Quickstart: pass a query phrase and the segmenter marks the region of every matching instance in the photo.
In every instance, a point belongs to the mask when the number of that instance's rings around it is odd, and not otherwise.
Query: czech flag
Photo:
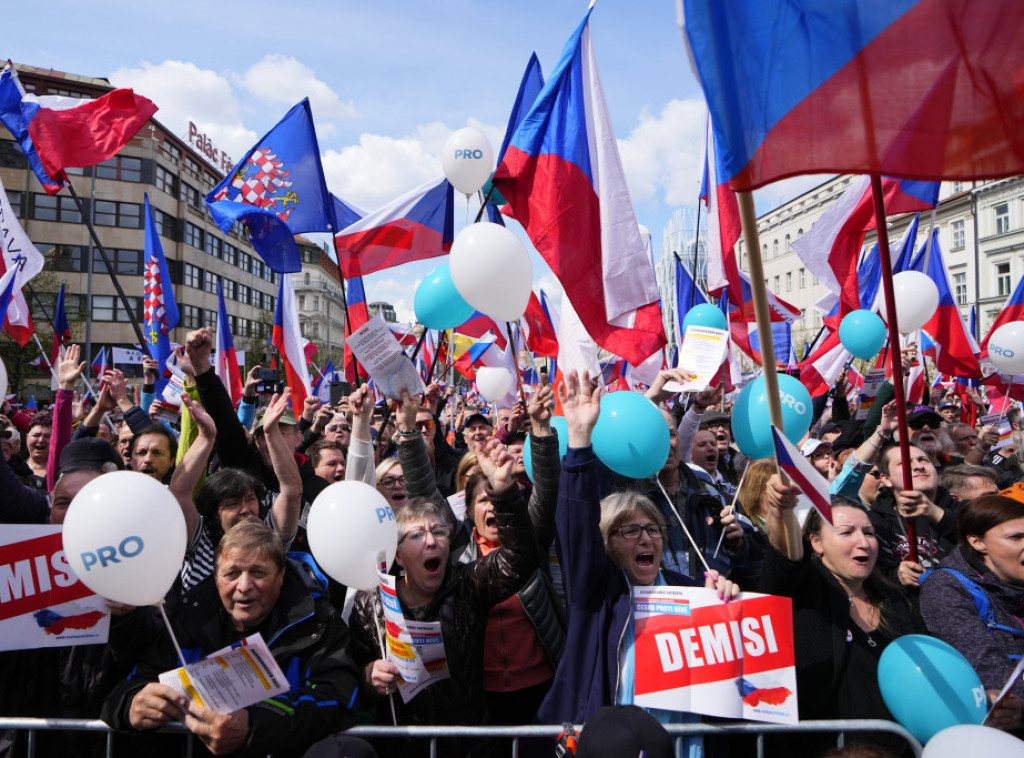
[[[446,178],[431,181],[399,198],[383,208],[367,215],[344,228],[335,235],[335,243],[339,253],[339,263],[345,278],[368,274],[409,262],[438,257],[450,251],[453,238],[453,189]]]
[[[60,354],[60,347],[71,340],[71,331],[69,322],[66,314],[65,301],[65,285],[61,284],[57,298],[54,316],[54,332],[50,358],[50,365],[55,366]]]
[[[280,276],[279,290],[271,340],[273,345],[281,355],[287,383],[292,391],[292,408],[302,411],[305,399],[311,392],[311,385],[306,358],[303,349],[296,299],[291,276]]]
[[[773,424],[772,432],[777,462],[779,467],[808,498],[813,506],[828,524],[833,524],[829,483]]]
[[[362,277],[357,275],[347,279],[346,299],[347,312],[346,331],[346,340],[353,333],[369,321],[368,307]],[[346,344],[345,348],[344,369],[346,381],[355,385],[358,381],[357,376],[367,380],[368,375],[357,362],[354,355]]]
[[[522,319],[523,329],[526,347],[533,353],[547,357],[557,357],[558,347],[556,328],[535,293],[531,291],[527,307]]]
[[[230,395],[232,402],[236,408],[242,397],[243,387],[237,356],[234,346],[221,281],[217,282],[219,304],[217,334],[215,348],[215,373],[221,380]]]
[[[107,160],[121,151],[158,109],[150,100],[134,94],[131,89],[116,89],[96,99],[55,96],[39,96],[25,93],[13,68],[7,67],[0,75],[0,120],[13,135],[48,194],[56,194],[66,180],[64,169],[68,167],[88,167]]]
[[[1016,0],[887,0],[836,0],[824,4],[821,0],[688,0],[684,5],[684,34],[707,99],[727,179],[736,190],[753,189],[788,176],[811,173],[867,173],[925,180],[1000,178],[1024,173],[1024,102],[1020,95],[1020,75],[1024,67],[1024,30]]]
[[[1024,278],[1023,276],[1003,305],[998,315],[980,343],[981,348],[987,350],[987,344],[994,331],[1004,324],[1010,322],[1024,320]]]
[[[604,348],[636,365],[666,345],[656,281],[639,233],[598,74],[589,31],[590,9],[569,39],[552,74],[513,137],[492,181],[509,203],[512,215],[522,224],[534,245],[555,273],[590,335]]]
[[[939,241],[939,229],[933,229],[930,252],[927,259],[927,274],[935,283],[939,293],[939,304],[931,319],[921,327],[932,338],[939,348],[935,357],[935,364],[939,371],[954,376],[969,378],[981,378],[981,371],[977,355],[980,350],[972,335],[968,333],[958,306],[953,296]]]

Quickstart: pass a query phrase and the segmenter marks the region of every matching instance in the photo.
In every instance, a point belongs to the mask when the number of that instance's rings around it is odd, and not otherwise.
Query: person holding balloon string
[[[556,516],[559,552],[568,601],[568,629],[566,649],[555,675],[555,680],[537,715],[539,723],[584,722],[605,705],[633,703],[633,631],[631,586],[669,585],[704,586],[717,591],[724,603],[738,595],[739,587],[711,570],[701,582],[661,567],[667,523],[660,509],[647,497],[637,492],[616,492],[601,500],[599,466],[592,441],[597,442],[595,430],[602,412],[601,387],[591,385],[589,375],[570,372],[557,390],[568,428],[568,450],[563,460]],[[681,713],[655,710],[651,712],[662,722],[694,721],[699,717]],[[703,742],[700,738],[684,739],[684,755],[701,755]],[[658,409],[640,396],[635,397],[649,405],[651,420],[658,420]],[[660,460],[646,461],[652,475],[660,466]]]
[[[920,598],[921,614],[930,633],[959,650],[976,671],[992,703],[1009,679],[1024,652],[1024,518],[1024,504],[1019,499],[991,493],[969,501],[958,514],[959,545],[941,563],[939,568],[928,573],[922,583]],[[1008,698],[1002,701],[986,723],[1003,728],[1020,727],[1024,700],[1024,682],[1018,674]]]
[[[396,512],[399,536],[395,564],[399,576],[396,587],[403,614],[409,620],[440,623],[449,678],[437,680],[408,702],[393,698],[394,717],[399,725],[482,724],[485,716],[484,673],[481,664],[489,609],[519,590],[536,568],[538,558],[536,544],[525,505],[513,477],[513,459],[496,439],[478,448],[479,465],[487,479],[486,491],[494,508],[500,546],[468,565],[452,561],[452,534],[455,527],[450,510],[427,498],[412,498]],[[358,592],[350,622],[353,656],[363,672],[362,692],[378,705],[378,723],[392,723],[392,710],[381,698],[395,693],[399,684],[397,667],[381,656],[380,641],[384,639],[384,621],[379,591]],[[456,756],[489,754],[487,743],[440,740],[440,755]],[[377,746],[381,755],[419,755],[421,751],[397,740],[385,740]]]
[[[830,525],[817,510],[811,510],[802,531],[794,511],[798,492],[775,475],[768,482],[768,507],[764,517],[770,545],[765,555],[760,592],[793,598],[794,644],[800,719],[893,719],[880,693],[877,674],[879,658],[888,644],[901,635],[924,632],[924,624],[913,604],[899,587],[885,578],[877,567],[879,545],[868,511],[858,502],[844,496],[832,496]],[[795,739],[787,746],[796,754],[812,754],[812,749],[824,750],[827,743],[811,735]],[[884,741],[875,734],[866,739],[847,731],[847,741]]]

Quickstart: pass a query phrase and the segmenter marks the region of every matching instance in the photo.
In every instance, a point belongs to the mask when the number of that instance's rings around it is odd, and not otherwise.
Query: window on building
[[[965,244],[965,223],[963,219],[953,220],[951,225],[952,235],[952,249],[964,248]]]
[[[212,233],[207,232],[205,235],[205,245],[204,247],[206,252],[216,258],[221,258],[221,240]]]
[[[276,311],[276,296],[270,294],[267,299],[267,306],[266,310],[272,311]]]
[[[247,305],[250,304],[250,293],[251,291],[249,286],[239,283],[237,286],[237,299],[239,303]]]
[[[995,263],[998,296],[1005,297],[1011,295],[1011,266],[1009,261]]]
[[[71,197],[61,196],[52,196],[41,193],[32,193],[32,218],[36,220],[49,221],[57,221],[67,223],[81,223],[82,218],[74,201]]]
[[[185,328],[190,329],[196,329],[202,327],[202,309],[192,305],[181,305],[183,319]]]
[[[967,278],[966,272],[953,272],[953,278],[954,294],[955,300],[958,305],[965,305],[968,303]]]
[[[236,265],[238,252],[236,247],[225,241],[222,244],[222,258],[228,265]]]
[[[162,150],[171,160],[175,165],[179,165],[182,154],[181,149],[175,145],[165,140],[161,145]]]
[[[142,262],[144,252],[140,250],[105,248],[108,257],[117,275],[142,275],[143,271]],[[99,249],[93,249],[93,273],[106,273],[107,271],[103,256]]]
[[[158,234],[170,240],[176,241],[178,236],[177,227],[177,219],[173,216],[151,206],[151,211],[153,215],[153,220],[157,230]]]
[[[315,295],[312,298],[311,311],[319,311],[319,296]]]
[[[194,187],[185,182],[181,182],[180,199],[184,201],[189,205],[195,208],[201,209],[203,205],[199,191]]]
[[[798,274],[798,285],[802,290],[806,285],[805,268],[800,268]]]
[[[792,291],[793,279],[792,272],[787,272],[785,276],[786,288],[787,293]]]
[[[137,321],[142,321],[142,297],[128,297],[127,299],[133,312],[131,315],[125,312],[123,304],[119,297],[110,295],[94,295],[92,299],[91,318],[95,321],[107,322],[120,321],[129,321],[133,316]]]
[[[954,181],[952,184],[952,193],[961,193],[964,189],[964,183],[961,181]]]
[[[184,227],[184,242],[198,249],[203,249],[203,230],[194,224],[186,221]]]
[[[95,225],[135,229],[142,228],[141,213],[141,205],[137,203],[98,200],[95,205],[94,220]]]
[[[177,177],[174,172],[158,164],[155,168],[154,184],[156,188],[174,197],[177,197]]]
[[[319,327],[318,323],[314,322],[309,322],[306,326],[307,331],[310,337],[314,339],[318,338]]]
[[[786,254],[787,253],[791,252],[791,235],[786,233],[785,238],[785,246],[784,250]]]
[[[7,194],[14,216],[21,219],[24,219],[24,199],[25,193],[20,191],[7,190]]]
[[[86,251],[85,246],[77,245],[58,244],[53,246],[50,251],[53,254],[47,257],[52,261],[52,270],[68,272],[81,272],[85,271],[84,263]],[[36,245],[42,249],[46,249],[44,245]]]
[[[142,161],[138,158],[117,155],[96,165],[95,169],[97,178],[134,182],[142,182]]]
[[[205,310],[204,313],[205,321],[204,326],[209,326],[216,329],[219,315],[217,310]]]
[[[767,259],[768,255],[768,247],[767,243],[763,243],[762,248],[762,259]]]
[[[779,255],[779,240],[777,239],[773,241],[772,248],[772,257],[776,259]]]
[[[264,269],[264,265],[263,261],[259,259],[253,258],[252,262],[251,271],[253,275],[259,278],[263,278]]]
[[[780,275],[775,275],[773,282],[774,287],[773,290],[778,295],[780,291]]]
[[[1002,234],[1010,231],[1009,203],[1003,203],[995,206],[996,234]]]
[[[207,292],[213,294],[217,294],[217,282],[219,278],[218,275],[206,270],[204,278],[203,289]]]
[[[188,263],[183,263],[183,285],[198,289],[202,289],[203,272],[201,268]]]
[[[301,311],[305,310],[305,295],[297,295],[297,310]]]
[[[225,300],[234,300],[236,296],[236,281],[225,278],[222,278],[222,283]]]
[[[240,251],[238,257],[238,265],[241,270],[247,273],[251,271],[252,256],[246,253]]]
[[[0,167],[4,167],[20,169],[27,168],[28,164],[27,160],[16,143],[10,140],[0,140]]]

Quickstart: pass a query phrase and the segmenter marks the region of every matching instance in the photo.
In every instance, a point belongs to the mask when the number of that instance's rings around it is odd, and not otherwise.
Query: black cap
[[[926,406],[917,406],[914,411],[907,416],[907,423],[912,429],[916,422],[926,422],[931,421],[931,426],[936,427],[942,423],[943,419],[937,412]]]
[[[674,754],[672,739],[664,728],[652,715],[635,705],[617,705],[600,708],[584,725],[576,754],[576,758],[606,758],[643,755],[647,758],[672,758]]]
[[[92,470],[104,473],[111,471],[124,469],[124,465],[120,457],[109,442],[103,439],[94,437],[74,440],[67,444],[62,450],[59,461],[59,476],[79,470]]]
[[[485,415],[481,413],[474,413],[467,418],[464,426],[467,427],[471,424],[478,422],[482,422],[493,428],[493,422]]]

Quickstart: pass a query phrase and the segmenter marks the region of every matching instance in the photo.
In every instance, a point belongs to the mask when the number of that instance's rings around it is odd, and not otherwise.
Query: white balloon
[[[949,727],[940,731],[929,740],[923,750],[922,758],[960,758],[974,754],[1005,757],[1015,756],[1019,758],[1024,755],[1024,742],[1019,739],[996,728],[973,724],[963,724]]]
[[[988,353],[988,360],[1001,371],[1007,374],[1015,375],[1024,373],[1024,321],[1014,321],[1003,324],[993,332],[989,339],[987,347]]]
[[[893,278],[896,310],[899,332],[906,333],[916,331],[929,321],[936,311],[939,301],[938,288],[928,275],[916,271],[907,271],[896,274]]]
[[[5,365],[0,358],[0,397],[6,397],[8,386],[8,377]]]
[[[316,497],[309,511],[306,528],[310,549],[317,563],[333,578],[349,587],[369,591],[378,587],[377,567],[379,551],[385,552],[384,568],[385,572],[394,559],[398,538],[396,516],[387,501],[375,488],[361,481],[344,481],[331,484]]]
[[[457,191],[467,195],[477,192],[483,185],[494,169],[494,155],[492,146],[486,136],[477,129],[466,127],[453,132],[446,141],[442,150],[442,165],[445,176]]]
[[[508,368],[498,367],[481,367],[476,370],[476,384],[481,396],[489,402],[498,402],[508,393],[512,383],[512,376]]]
[[[532,264],[527,250],[515,234],[501,225],[489,222],[474,223],[461,231],[453,242],[450,255],[450,272],[456,288],[461,296],[477,310],[499,321],[516,321],[524,314],[529,300],[533,277]]]
[[[74,573],[92,591],[110,600],[131,605],[150,605],[160,602],[172,586],[181,569],[187,545],[186,525],[178,502],[165,485],[145,474],[127,471],[117,471],[101,475],[83,486],[69,506],[63,525],[63,544],[66,557]]]

